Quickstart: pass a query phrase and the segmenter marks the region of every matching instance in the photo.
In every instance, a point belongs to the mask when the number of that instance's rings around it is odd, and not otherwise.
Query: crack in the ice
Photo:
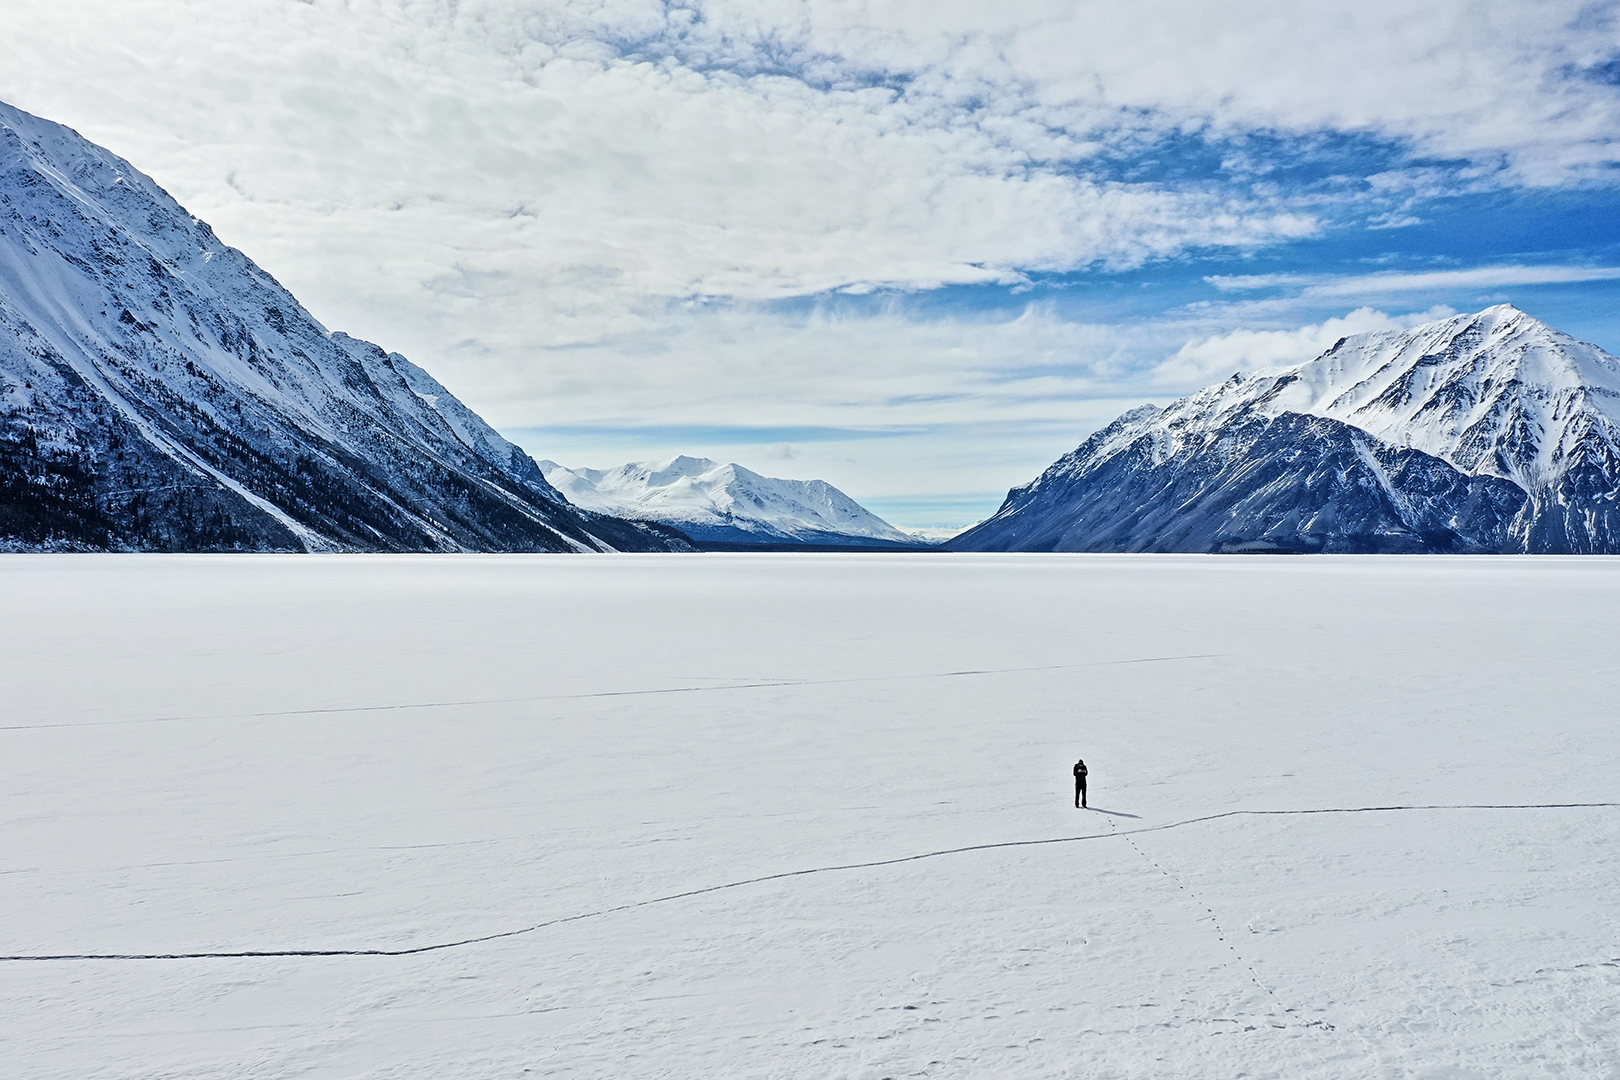
[[[449,708],[622,697],[713,692],[765,688],[784,688],[916,680],[1087,668],[1222,657],[1227,654],[1195,654],[1093,662],[1085,664],[1065,664],[999,669],[975,669],[938,673],[829,679],[772,680],[723,684],[715,686],[692,686],[492,699],[349,706],[242,713],[154,717],[132,720],[118,720],[0,726],[0,731],[16,731],[236,719],[259,719],[289,716],[303,716]]]
[[[1497,987],[1512,987],[1528,985],[1547,981],[1548,977],[1558,975],[1567,975],[1574,972],[1595,970],[1601,968],[1620,968],[1620,956],[1606,960],[1581,963],[1562,967],[1538,968],[1532,972],[1532,977],[1493,982],[1489,985]]]
[[[781,872],[681,892],[545,921],[523,928],[452,941],[395,949],[289,949],[170,953],[105,953],[0,955],[0,962],[103,961],[348,957],[403,957],[435,952],[521,936],[552,927],[694,897],[767,882],[819,874],[890,866],[956,854],[1127,837],[1242,816],[1288,816],[1446,810],[1511,810],[1620,808],[1620,801],[1537,804],[1426,804],[1279,810],[1235,810],[1153,826],[1068,837],[996,842],[938,850],[894,858]]]

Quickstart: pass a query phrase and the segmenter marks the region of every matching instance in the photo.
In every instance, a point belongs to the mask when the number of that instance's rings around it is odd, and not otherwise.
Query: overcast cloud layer
[[[723,0],[695,3],[480,0],[9,0],[0,47],[0,99],[70,125],[128,158],[290,287],[322,321],[409,354],[535,452],[578,466],[681,451],[730,458],[777,475],[821,475],[858,495],[958,499],[1015,484],[1125,406],[1182,392],[1236,368],[1305,358],[1343,332],[1392,326],[1557,287],[1613,301],[1617,242],[1536,217],[1555,205],[1610,211],[1620,157],[1620,23],[1614,3],[1171,3]],[[1508,206],[1524,235],[1491,247],[1479,235],[1505,235]]]

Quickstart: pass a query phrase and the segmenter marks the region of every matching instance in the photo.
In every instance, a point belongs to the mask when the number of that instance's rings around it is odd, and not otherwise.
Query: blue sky
[[[1620,353],[1620,14],[1615,3],[1144,1],[744,0],[11,0],[0,48],[0,99],[70,125],[128,158],[290,287],[321,321],[409,355],[536,456],[593,468],[682,453],[732,460],[769,475],[825,478],[903,526],[967,525],[1098,425],[1142,401],[1164,401],[1242,368],[1303,360],[1338,337],[1510,301],[1566,331]]]

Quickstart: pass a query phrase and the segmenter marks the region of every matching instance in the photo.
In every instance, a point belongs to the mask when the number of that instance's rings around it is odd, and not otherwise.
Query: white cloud
[[[938,432],[1001,424],[999,442],[960,446],[960,459],[1024,463],[1130,406],[1155,387],[1189,389],[1242,354],[1284,360],[1335,334],[1397,318],[1367,309],[1305,329],[1234,335],[1236,309],[1125,329],[1079,324],[1037,307],[1012,320],[845,314],[831,301],[809,316],[782,315],[771,299],[980,283],[1014,285],[1039,272],[1141,263],[1210,247],[1245,251],[1319,232],[1332,200],[1269,182],[1264,142],[1360,136],[1404,141],[1423,161],[1397,159],[1365,185],[1388,226],[1421,216],[1412,203],[1458,187],[1601,181],[1620,156],[1620,88],[1585,75],[1620,53],[1613,3],[1348,0],[1106,3],[1095,0],[706,0],[9,0],[0,42],[0,99],[71,125],[132,160],[289,286],[324,322],[412,355],[505,428],[579,424],[919,425]],[[1269,282],[1330,304],[1335,297],[1582,279],[1524,267],[1334,278],[1214,278],[1228,292]],[[1110,182],[1107,162],[1145,163],[1179,138],[1228,138],[1228,175]],[[923,471],[961,464],[943,438],[889,458]],[[1021,424],[1041,433],[1019,443],[1004,433]]]
[[[1408,292],[1484,288],[1517,285],[1549,284],[1620,279],[1620,268],[1605,267],[1533,266],[1512,265],[1429,272],[1375,274],[1332,280],[1310,286],[1304,295],[1325,298]]]
[[[1620,107],[1614,87],[1569,75],[1620,50],[1612,29],[1575,4],[1298,4],[1248,0],[1215,6],[1148,0],[1132,5],[1019,0],[1003,3],[716,0],[684,7],[641,0],[310,0],[79,0],[12,0],[0,49],[0,90],[19,104],[76,122],[128,152],[204,211],[247,235],[331,233],[343,241],[389,233],[410,244],[414,259],[377,259],[395,285],[433,291],[445,271],[508,276],[529,292],[543,287],[564,320],[588,310],[622,308],[624,295],[793,295],[874,281],[917,288],[944,282],[1009,281],[1021,270],[1065,269],[1101,259],[1130,262],[1200,244],[1253,245],[1310,231],[1310,214],[1203,190],[1093,183],[1062,171],[1100,151],[1179,130],[1365,131],[1413,139],[1429,152],[1511,162],[1521,176],[1547,179],[1614,159]]]
[[[1441,306],[1422,312],[1394,316],[1366,306],[1343,315],[1292,330],[1234,330],[1187,342],[1153,371],[1153,384],[1185,393],[1239,372],[1300,363],[1321,354],[1342,337],[1360,333],[1399,330],[1455,314],[1452,308]]]
[[[1383,294],[1487,288],[1516,285],[1560,284],[1594,281],[1620,280],[1620,267],[1565,266],[1559,265],[1499,265],[1458,270],[1414,272],[1382,272],[1373,274],[1340,276],[1287,274],[1208,276],[1204,280],[1224,292],[1234,292],[1292,288],[1301,296],[1309,298],[1342,298]]]
[[[885,311],[846,310],[833,301],[802,314],[788,314],[751,304],[673,309],[658,318],[657,329],[618,336],[600,343],[549,350],[539,365],[488,358],[456,360],[450,370],[479,385],[478,404],[498,427],[683,425],[690,426],[917,428],[966,424],[1081,421],[1098,413],[1097,398],[1109,398],[1173,338],[1157,331],[1067,321],[1047,306],[1032,305],[1013,316],[915,318],[897,303]]]
[[[1306,4],[1288,0],[1230,0],[1217,4],[1142,0],[1126,5],[1103,0],[874,5],[847,0],[811,6],[841,30],[878,18],[890,35],[932,43],[932,57],[963,54],[984,39],[998,43],[996,54],[1054,115],[1110,108],[1147,111],[1159,125],[1212,126],[1223,131],[1362,132],[1408,140],[1425,156],[1466,160],[1489,167],[1504,165],[1518,182],[1549,185],[1579,175],[1604,177],[1620,157],[1620,90],[1601,74],[1620,52],[1620,24],[1612,1],[1549,0],[1488,4],[1467,0],[1343,0]],[[857,40],[871,40],[873,58],[889,47],[889,38],[846,30]],[[838,42],[838,29],[823,36]]]
[[[1266,290],[1282,287],[1300,286],[1314,279],[1298,274],[1279,273],[1258,275],[1216,275],[1206,276],[1203,280],[1223,292],[1232,292]]]
[[[11,0],[0,45],[0,96],[80,128],[126,154],[281,277],[326,318],[365,335],[392,328],[418,353],[471,335],[499,351],[594,339],[643,325],[646,299],[700,295],[764,298],[854,288],[1018,281],[1021,273],[1136,262],[1205,246],[1253,247],[1314,232],[1313,212],[1276,194],[1200,184],[1111,183],[1079,176],[1104,149],[1130,154],[1173,132],[1365,132],[1410,140],[1425,153],[1468,157],[1535,183],[1584,174],[1615,159],[1620,103],[1615,87],[1576,75],[1620,49],[1602,10],[1573,4],[1343,3],[1116,4],[1015,0],[1008,3],[722,0],[684,6],[644,0],[99,0]]]
[[[662,5],[608,4],[246,2],[224,6],[192,0],[126,0],[69,14],[54,0],[17,0],[0,43],[0,91],[20,105],[72,123],[128,156],[280,277],[321,314],[363,334],[383,326],[405,330],[407,348],[437,348],[469,332],[499,351],[593,339],[638,326],[646,299],[706,295],[761,299],[872,285],[925,288],[946,284],[1015,283],[1025,271],[1066,270],[1100,261],[1127,265],[1197,246],[1256,246],[1313,232],[1311,215],[1263,199],[1090,180],[1041,163],[1034,151],[1074,160],[1087,150],[1018,115],[974,116],[927,92],[901,98],[885,87],[819,87],[789,75],[695,68],[673,58],[634,60],[636,42],[651,35],[655,52],[757,52],[770,27],[722,10],[705,38],[677,41]]]

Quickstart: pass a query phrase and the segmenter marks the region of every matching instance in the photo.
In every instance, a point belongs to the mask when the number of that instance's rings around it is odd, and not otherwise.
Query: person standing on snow
[[[1083,760],[1078,760],[1072,769],[1075,781],[1075,807],[1080,808],[1086,808],[1087,782],[1088,769]]]

